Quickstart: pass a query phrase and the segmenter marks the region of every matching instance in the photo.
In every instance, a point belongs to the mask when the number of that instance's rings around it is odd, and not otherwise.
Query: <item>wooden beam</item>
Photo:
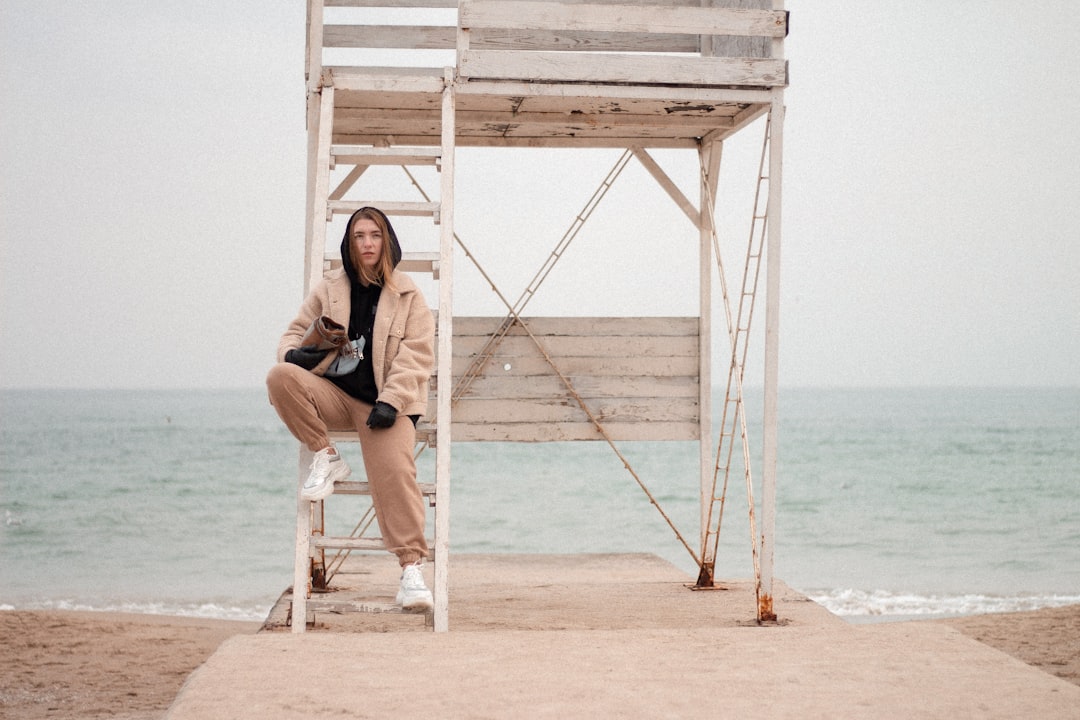
[[[505,51],[470,50],[462,52],[458,67],[463,78],[526,80],[537,82],[612,83],[673,85],[722,86],[726,85],[775,87],[787,85],[787,61],[758,58],[686,57],[647,55],[621,55],[586,56],[552,52],[534,52],[528,53]]]
[[[636,157],[672,199],[683,211],[695,227],[700,227],[700,213],[686,197],[670,178],[648,153],[642,147],[632,147],[632,151]]]
[[[719,8],[583,4],[571,4],[552,2],[506,2],[502,0],[461,0],[459,12],[459,24],[465,28],[488,28],[605,31],[609,32],[784,37],[787,33],[787,13],[766,10],[751,10]]]
[[[368,8],[377,7],[408,8],[456,8],[458,4],[457,0],[325,0],[324,4],[328,7]]]

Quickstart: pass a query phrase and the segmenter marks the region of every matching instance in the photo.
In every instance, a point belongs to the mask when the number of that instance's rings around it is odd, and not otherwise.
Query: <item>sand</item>
[[[890,678],[858,677],[860,652],[872,652],[873,645],[901,648],[919,646],[906,663],[910,683],[932,683],[934,655],[949,663],[952,655],[975,658],[958,678],[975,683],[986,672],[979,663],[993,663],[997,680],[1028,689],[1041,675],[1023,665],[986,650],[964,656],[981,642],[1066,682],[1080,687],[1080,605],[1022,613],[881,624],[870,629],[837,622],[821,608],[790,593],[777,599],[781,620],[790,615],[792,623],[768,629],[725,629],[687,630],[685,619],[669,611],[634,618],[636,600],[591,614],[574,590],[572,568],[559,573],[572,580],[539,584],[517,598],[500,586],[479,586],[471,600],[476,618],[459,614],[456,631],[438,640],[447,663],[472,665],[451,693],[462,706],[482,710],[484,699],[492,696],[484,676],[527,655],[541,692],[553,702],[546,715],[533,705],[537,717],[555,717],[582,702],[569,691],[617,695],[628,685],[655,707],[671,707],[675,715],[693,715],[698,701],[673,691],[672,685],[692,675],[702,656],[726,642],[733,654],[725,657],[736,668],[740,655],[776,653],[775,676],[763,678],[774,698],[796,707],[805,693],[819,691],[802,682],[793,659],[806,639],[835,648],[839,664],[832,666],[837,678],[827,684],[842,698],[863,697],[863,705],[906,691]],[[177,717],[201,717],[200,702],[215,716],[214,703],[233,693],[213,689],[222,673],[194,673],[200,665],[236,670],[241,695],[244,672],[253,674],[254,696],[272,698],[258,683],[277,672],[291,678],[293,653],[302,647],[320,657],[355,657],[347,646],[357,638],[356,627],[342,633],[326,627],[301,636],[269,629],[259,633],[262,624],[159,616],[82,612],[0,611],[3,650],[0,654],[0,717],[12,720],[55,718],[139,720],[162,717],[172,706]],[[627,595],[659,598],[652,607],[686,606],[697,612],[719,608],[740,589],[728,594],[692,593],[677,583],[625,583],[619,565],[604,561]],[[403,644],[431,645],[421,622],[409,617],[402,626],[377,628],[364,636],[364,656],[394,663]],[[581,667],[602,667],[612,659],[608,648],[617,644],[628,661],[617,672],[618,684],[574,683],[579,670],[566,667],[565,656]],[[1046,676],[1047,707],[1027,706],[1032,716],[1060,715],[1062,695],[1072,692]],[[495,603],[514,606],[517,628],[489,622]],[[252,643],[266,650],[266,667],[249,668]],[[186,680],[193,677],[203,681],[185,686],[186,702],[174,702]],[[595,577],[596,567],[584,560],[579,570]],[[551,569],[541,563],[533,569],[542,576]],[[504,647],[505,656],[490,652],[493,646]],[[332,691],[321,697],[332,709]],[[535,603],[521,608],[524,597],[533,598]],[[306,682],[318,683],[318,668]]]
[[[200,665],[230,636],[256,632],[262,624],[164,616],[87,612],[31,611],[4,611],[0,613],[0,635],[3,639],[0,654],[0,719],[21,720],[49,718],[145,720],[161,718],[189,674]]]

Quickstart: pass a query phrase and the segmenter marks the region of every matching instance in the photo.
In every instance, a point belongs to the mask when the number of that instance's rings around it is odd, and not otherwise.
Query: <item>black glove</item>
[[[288,350],[285,356],[285,361],[299,366],[309,371],[316,367],[326,356],[331,351],[327,350],[318,350],[315,345],[310,345]]]
[[[397,410],[392,406],[383,402],[377,402],[373,408],[366,423],[369,428],[376,429],[388,428],[394,425],[397,417]]]

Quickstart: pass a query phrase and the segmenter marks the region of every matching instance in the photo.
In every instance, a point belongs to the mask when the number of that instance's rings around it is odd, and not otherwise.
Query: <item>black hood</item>
[[[351,257],[350,244],[350,234],[353,223],[358,214],[365,211],[371,212],[381,216],[388,229],[392,262],[395,269],[400,262],[402,257],[401,248],[395,231],[387,216],[381,211],[372,207],[364,207],[354,212],[347,223],[340,249],[344,270],[354,284],[360,283]]]

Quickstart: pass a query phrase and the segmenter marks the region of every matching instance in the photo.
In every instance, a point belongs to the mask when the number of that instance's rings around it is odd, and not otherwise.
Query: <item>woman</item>
[[[434,322],[431,310],[409,275],[395,269],[401,258],[400,244],[387,217],[376,208],[364,207],[350,217],[341,246],[342,268],[329,272],[307,297],[279,343],[278,362],[266,377],[271,402],[290,432],[314,453],[311,470],[300,494],[306,500],[320,500],[333,492],[333,482],[346,479],[352,472],[329,439],[328,430],[357,431],[377,520],[388,550],[396,555],[403,570],[397,601],[407,611],[422,612],[432,608],[432,596],[419,569],[427,553],[424,501],[417,485],[414,453],[416,420],[426,411],[429,381],[434,362]],[[318,350],[316,345],[300,346],[314,320],[324,316],[347,328],[349,343],[338,350]]]

